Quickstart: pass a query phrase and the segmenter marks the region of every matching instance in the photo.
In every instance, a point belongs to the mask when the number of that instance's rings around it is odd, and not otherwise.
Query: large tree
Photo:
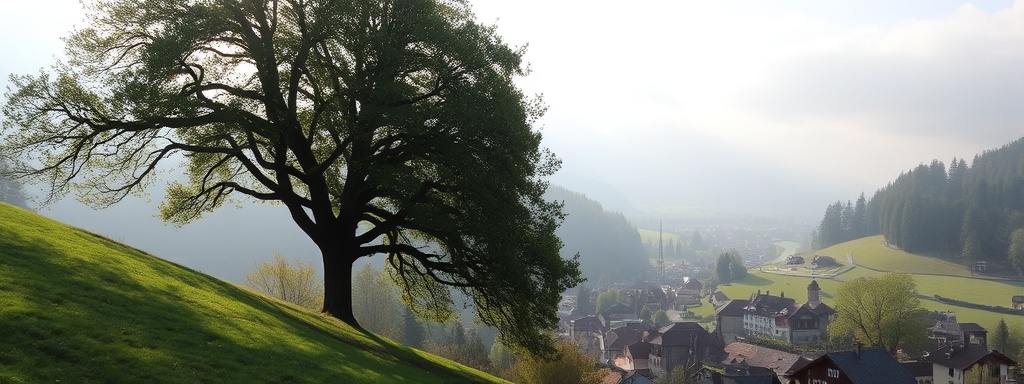
[[[843,283],[837,291],[834,299],[837,315],[829,327],[830,334],[839,337],[853,335],[866,345],[881,347],[894,354],[898,349],[916,352],[922,352],[927,341],[927,311],[920,306],[919,300],[916,296],[916,285],[910,275],[891,272],[879,277],[871,278],[861,278]]]
[[[442,313],[452,305],[449,286],[462,291],[473,301],[482,323],[498,327],[510,346],[551,347],[543,331],[558,324],[555,312],[561,291],[580,283],[577,261],[559,258],[560,241],[553,233],[563,217],[560,204],[544,200],[545,178],[557,169],[560,161],[540,146],[541,134],[532,127],[545,108],[537,99],[525,97],[512,81],[525,73],[521,50],[508,47],[491,27],[478,24],[464,0],[386,0],[113,0],[88,2],[86,26],[67,38],[68,60],[39,75],[15,75],[4,111],[2,156],[19,160],[14,172],[50,184],[50,201],[74,189],[83,200],[101,206],[112,204],[154,182],[157,171],[182,168],[184,177],[172,181],[160,210],[166,221],[185,224],[237,197],[279,203],[322,252],[325,278],[324,311],[352,325],[351,266],[357,258],[383,254],[406,299],[427,312]]]

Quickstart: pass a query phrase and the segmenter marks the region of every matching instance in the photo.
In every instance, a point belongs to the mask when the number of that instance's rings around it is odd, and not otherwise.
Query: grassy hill
[[[0,203],[0,382],[205,382],[214,383],[237,382],[408,382],[425,383],[456,382],[499,382],[497,378],[461,365],[354,329],[340,322],[261,295],[24,210]]]
[[[972,322],[980,324],[991,332],[1001,318],[1012,327],[1024,327],[1024,316],[1011,315],[948,304],[929,299],[936,295],[985,305],[1010,307],[1012,295],[1024,295],[1024,282],[972,278],[969,269],[940,259],[911,254],[884,246],[881,236],[873,236],[840,244],[814,253],[833,257],[845,263],[847,253],[852,255],[858,266],[831,279],[818,278],[821,289],[821,300],[832,306],[832,296],[843,282],[859,278],[880,276],[887,271],[903,272],[911,275],[917,284],[918,293],[928,298],[921,301],[923,308],[934,311],[954,310],[960,322]],[[751,270],[749,275],[740,281],[719,288],[730,298],[745,299],[758,291],[770,291],[775,295],[783,293],[801,303],[806,301],[806,288],[812,278],[808,276],[789,276]]]

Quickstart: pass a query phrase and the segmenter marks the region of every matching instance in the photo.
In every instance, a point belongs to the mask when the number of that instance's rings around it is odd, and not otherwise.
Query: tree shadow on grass
[[[735,281],[737,283],[741,283],[745,285],[755,286],[755,287],[771,285],[775,283],[771,280],[770,280],[763,277],[751,274],[747,274],[746,276],[739,280]]]

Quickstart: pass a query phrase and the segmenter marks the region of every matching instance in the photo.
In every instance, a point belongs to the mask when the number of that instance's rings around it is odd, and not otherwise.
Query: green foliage
[[[601,313],[612,306],[621,301],[620,292],[619,290],[613,288],[603,292],[599,294],[596,303],[596,313]]]
[[[1010,341],[1010,336],[1009,329],[1004,319],[1000,319],[995,330],[993,332],[989,342],[992,349],[1006,353],[1009,353]]]
[[[641,320],[646,321],[652,321],[653,323],[653,318],[654,312],[646,305],[644,305],[639,314]]]
[[[585,195],[556,186],[550,186],[545,194],[545,198],[563,203],[566,218],[556,232],[565,244],[561,255],[567,258],[578,252],[582,277],[595,282],[603,272],[613,281],[633,280],[645,273],[650,267],[639,232],[622,213],[605,210],[600,203],[590,199]]]
[[[866,345],[881,347],[894,354],[900,348],[911,352],[925,349],[927,338],[926,329],[928,325],[927,311],[921,308],[914,281],[909,275],[898,273],[887,273],[878,278],[862,278],[846,282],[839,287],[834,300],[837,314],[829,327],[829,333],[837,335],[854,335]]]
[[[266,261],[257,265],[256,269],[244,276],[249,286],[266,295],[298,305],[311,310],[318,310],[322,307],[323,293],[322,283],[316,278],[316,271],[312,264],[306,263],[296,259],[294,266],[278,252],[274,252],[273,261]]]
[[[1024,271],[1024,228],[1018,228],[1013,231],[1011,235],[1009,248],[1008,251],[1008,258],[1012,266],[1016,268],[1020,274]]]
[[[664,375],[654,378],[653,382],[656,384],[698,384],[697,380],[691,377],[699,367],[687,367],[683,365],[679,365],[672,369],[672,371],[668,372]]]
[[[596,314],[596,304],[593,291],[588,284],[581,284],[578,289],[577,293],[576,312],[581,315],[592,315]]]
[[[719,255],[715,265],[715,274],[720,284],[730,284],[733,280],[731,263],[732,265],[732,260],[727,253],[723,253]]]
[[[353,276],[353,311],[361,326],[370,331],[394,340],[402,340],[402,333],[405,326],[403,318],[403,305],[399,299],[397,290],[386,275],[368,263]]]
[[[1024,173],[1020,172],[1024,150],[1024,139],[1019,139],[998,149],[986,151],[974,158],[970,167],[964,159],[953,158],[948,169],[941,161],[933,160],[928,164],[923,163],[899,176],[885,187],[880,189],[862,207],[860,198],[852,210],[838,202],[829,206],[816,232],[815,243],[826,247],[865,235],[882,234],[891,244],[909,252],[937,256],[970,265],[976,261],[1010,262],[1019,272],[1024,264],[1012,248],[1007,248],[1007,240],[1016,229],[1024,227],[1024,209],[1020,199],[1024,192]],[[862,233],[847,226],[855,227],[863,217]]]
[[[507,371],[516,361],[516,357],[512,351],[498,340],[496,340],[492,345],[488,355],[492,366],[495,372],[500,373]]]
[[[665,310],[657,310],[653,315],[653,321],[657,327],[662,327],[668,325],[672,322]]]
[[[581,353],[577,344],[571,340],[563,339],[555,343],[559,357],[555,360],[547,360],[532,356],[527,356],[519,358],[508,371],[504,378],[516,383],[535,384],[590,383],[594,384],[601,383],[607,371],[598,367],[593,359]]]
[[[26,208],[28,200],[22,185],[11,177],[8,161],[0,156],[0,202],[4,202],[19,207]]]
[[[747,276],[747,270],[743,263],[743,259],[736,250],[730,250],[719,255],[716,264],[715,275],[720,283],[727,284],[743,278]]]
[[[212,382],[217,383],[265,382],[311,383],[390,382],[442,383],[461,382],[502,382],[498,378],[432,355],[406,347],[330,318],[157,258],[103,237],[64,225],[27,211],[0,203],[0,353],[0,382],[49,383],[59,382],[150,383]]]
[[[68,62],[54,65],[49,73],[11,76],[11,92],[3,108],[0,158],[15,159],[16,174],[47,185],[46,203],[73,191],[83,200],[100,207],[113,204],[130,194],[143,192],[163,170],[179,172],[185,177],[169,185],[160,212],[166,221],[183,225],[235,199],[283,204],[292,220],[320,249],[324,264],[324,312],[354,325],[351,285],[352,263],[363,257],[384,254],[406,301],[419,313],[452,311],[451,288],[470,299],[480,322],[500,329],[502,341],[525,349],[553,350],[544,332],[557,325],[556,309],[562,291],[581,283],[578,260],[560,257],[561,242],[555,232],[564,215],[560,204],[545,200],[546,178],[557,170],[561,161],[541,146],[541,135],[532,125],[547,109],[540,100],[527,98],[514,82],[527,72],[522,60],[524,50],[507,46],[491,27],[477,23],[467,3],[429,0],[335,2],[183,2],[155,0],[112,0],[87,3],[87,23],[66,39]]]

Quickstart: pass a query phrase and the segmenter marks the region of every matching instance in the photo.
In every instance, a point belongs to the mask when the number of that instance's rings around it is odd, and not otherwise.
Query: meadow
[[[210,382],[287,382],[504,382],[499,378],[351,327],[332,318],[317,314],[152,256],[96,235],[73,228],[24,210],[0,203],[0,356],[0,382]]]

